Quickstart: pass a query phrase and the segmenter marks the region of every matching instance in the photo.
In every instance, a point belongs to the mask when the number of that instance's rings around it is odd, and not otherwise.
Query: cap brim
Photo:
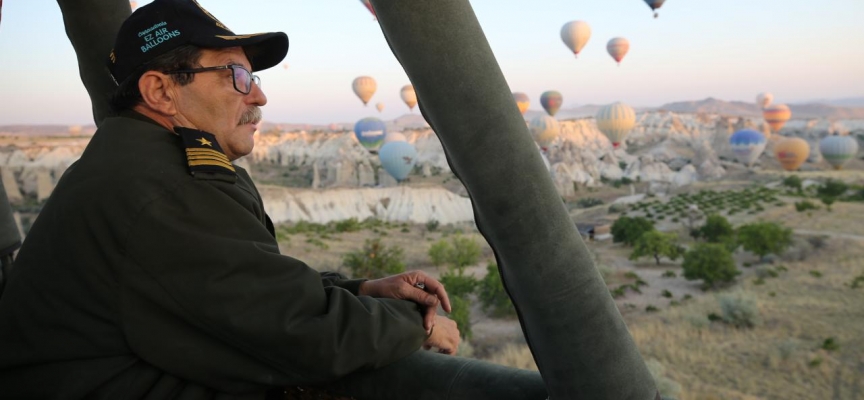
[[[287,35],[282,32],[270,32],[265,33],[246,35],[219,35],[201,40],[194,41],[199,46],[212,48],[243,47],[247,57],[251,64],[253,72],[267,69],[277,65],[286,57],[289,46],[289,41]]]

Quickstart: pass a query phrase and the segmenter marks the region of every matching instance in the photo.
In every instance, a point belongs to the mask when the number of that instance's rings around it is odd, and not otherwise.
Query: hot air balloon
[[[530,100],[528,96],[524,93],[518,92],[514,92],[516,93],[512,93],[514,99],[518,107],[523,116],[527,111],[530,105]]]
[[[390,142],[399,141],[407,142],[407,138],[406,137],[403,133],[397,132],[390,132],[385,136],[384,141],[385,144]]]
[[[550,116],[554,116],[559,110],[563,103],[563,97],[560,92],[554,91],[545,91],[541,96],[540,101],[542,106]]]
[[[137,1],[132,0],[131,2],[130,0],[130,6],[132,11],[134,11],[136,10],[138,6]]]
[[[763,152],[767,143],[766,137],[761,132],[751,129],[744,129],[736,132],[730,137],[730,146],[738,161],[750,167],[756,161]]]
[[[352,84],[353,90],[357,96],[361,99],[364,105],[367,105],[368,102],[377,90],[377,84],[374,78],[366,76],[360,76],[355,79]]]
[[[763,116],[765,120],[769,125],[774,133],[779,132],[785,124],[791,117],[791,112],[788,106],[781,104],[773,104],[775,105],[770,105],[763,110]]]
[[[376,104],[376,109],[380,112],[378,113],[383,112],[384,108],[385,108],[385,104],[380,102]]]
[[[289,69],[289,65],[288,63],[284,63],[283,65],[283,69],[287,70]]]
[[[385,123],[379,119],[374,117],[368,117],[358,121],[355,125],[354,128],[355,135],[360,144],[369,150],[374,152],[374,150],[381,146],[386,135],[387,131]]]
[[[598,129],[612,142],[614,148],[618,148],[632,128],[635,126],[636,118],[634,110],[626,104],[619,102],[605,106],[600,109],[595,117]]]
[[[344,130],[343,129],[340,125],[335,123],[331,123],[328,127],[330,131],[335,132]]]
[[[369,11],[373,16],[376,20],[377,19],[377,15],[370,1],[368,0],[360,0],[363,4]]]
[[[564,25],[561,30],[561,37],[566,46],[577,56],[590,38],[591,34],[591,29],[588,23],[581,21],[571,21]]]
[[[545,150],[553,143],[560,133],[560,124],[554,117],[541,115],[532,119],[529,124],[529,128],[533,138],[538,145],[544,150]]]
[[[621,37],[617,37],[610,40],[607,44],[607,51],[618,64],[620,67],[620,63],[629,50],[630,46],[629,41],[625,38]]]
[[[858,152],[858,145],[857,140],[847,135],[831,135],[824,138],[820,141],[819,146],[820,151],[824,159],[836,170],[840,170],[844,164],[856,156]]]
[[[647,5],[654,11],[654,18],[658,18],[658,13],[655,11],[660,8],[661,8],[665,0],[644,0]]]
[[[767,92],[763,92],[763,93],[758,94],[756,98],[756,103],[761,109],[765,109],[767,107],[772,104],[773,99],[773,95],[772,94]]]
[[[774,150],[776,157],[786,171],[795,171],[805,162],[809,154],[809,146],[807,142],[800,138],[785,138],[775,145]]]
[[[382,167],[394,178],[398,181],[403,181],[412,170],[416,162],[417,156],[417,152],[413,145],[405,141],[394,141],[383,144],[379,152],[379,157]]]
[[[409,108],[409,110],[413,111],[413,107],[417,105],[417,97],[413,85],[406,85],[401,88],[400,95],[402,99]]]

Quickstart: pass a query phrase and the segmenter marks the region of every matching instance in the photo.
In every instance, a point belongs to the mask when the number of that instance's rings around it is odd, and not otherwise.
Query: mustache
[[[262,119],[262,112],[260,107],[254,106],[242,114],[240,121],[239,120],[238,126],[248,124],[255,124],[259,123]]]

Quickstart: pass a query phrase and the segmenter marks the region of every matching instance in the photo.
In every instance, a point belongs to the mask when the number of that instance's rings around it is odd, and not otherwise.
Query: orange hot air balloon
[[[807,160],[810,151],[809,144],[804,140],[800,138],[785,138],[776,144],[774,148],[775,155],[786,171],[795,171]]]
[[[779,132],[785,124],[791,117],[791,110],[784,104],[773,104],[763,109],[763,116],[765,120],[769,125],[774,133]]]

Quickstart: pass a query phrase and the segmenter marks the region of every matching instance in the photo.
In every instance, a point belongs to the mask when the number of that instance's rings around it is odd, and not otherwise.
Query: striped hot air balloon
[[[607,51],[618,64],[620,67],[620,62],[621,62],[629,50],[630,46],[629,41],[625,38],[621,37],[617,37],[610,40],[607,44]]]
[[[612,142],[614,148],[618,148],[621,142],[623,142],[629,132],[635,126],[636,120],[635,111],[629,106],[621,102],[617,102],[610,105],[605,106],[600,109],[595,117],[598,129]]]
[[[374,117],[368,117],[358,121],[354,127],[355,136],[362,146],[373,152],[382,144],[387,133],[387,131],[385,123],[379,119]]]
[[[417,156],[417,152],[413,145],[405,141],[394,141],[383,144],[379,152],[379,157],[382,167],[394,178],[398,181],[403,181],[409,174],[416,163]]]
[[[770,105],[763,110],[763,116],[765,120],[771,128],[774,133],[779,132],[785,124],[791,117],[791,112],[788,106],[784,104],[773,104],[775,105]]]
[[[657,9],[661,8],[665,1],[666,0],[644,0],[647,5],[654,11],[654,19],[658,18],[658,14],[656,11]]]
[[[563,103],[563,97],[560,92],[554,91],[545,91],[541,96],[540,101],[542,106],[550,116],[554,116],[559,110]]]
[[[820,151],[824,159],[836,170],[840,170],[842,166],[857,155],[858,151],[858,145],[857,140],[849,136],[843,135],[831,135],[824,138],[820,141],[819,146]]]
[[[520,112],[524,115],[527,111],[530,105],[530,98],[524,93],[520,92],[512,93],[514,99]]]
[[[364,105],[368,105],[368,102],[377,90],[377,84],[374,78],[367,76],[362,76],[355,78],[352,84],[352,88],[355,94],[360,98]]]
[[[561,38],[567,47],[577,56],[589,40],[591,35],[591,29],[589,23],[582,21],[571,21],[564,25],[561,30]]]
[[[377,19],[377,15],[370,1],[371,0],[360,0],[363,4],[373,16],[376,20]]]
[[[750,167],[756,161],[763,152],[767,143],[766,137],[761,132],[750,129],[744,129],[736,132],[730,137],[730,146],[738,161]]]
[[[556,140],[560,133],[560,124],[554,117],[542,115],[532,119],[529,124],[529,128],[533,138],[538,145],[544,150]]]
[[[776,144],[774,148],[775,155],[782,166],[787,171],[796,171],[807,159],[810,151],[808,143],[804,140],[800,138],[785,138]]]
[[[406,85],[401,88],[400,95],[403,101],[410,108],[408,109],[413,111],[413,107],[417,105],[417,97],[413,85]]]

